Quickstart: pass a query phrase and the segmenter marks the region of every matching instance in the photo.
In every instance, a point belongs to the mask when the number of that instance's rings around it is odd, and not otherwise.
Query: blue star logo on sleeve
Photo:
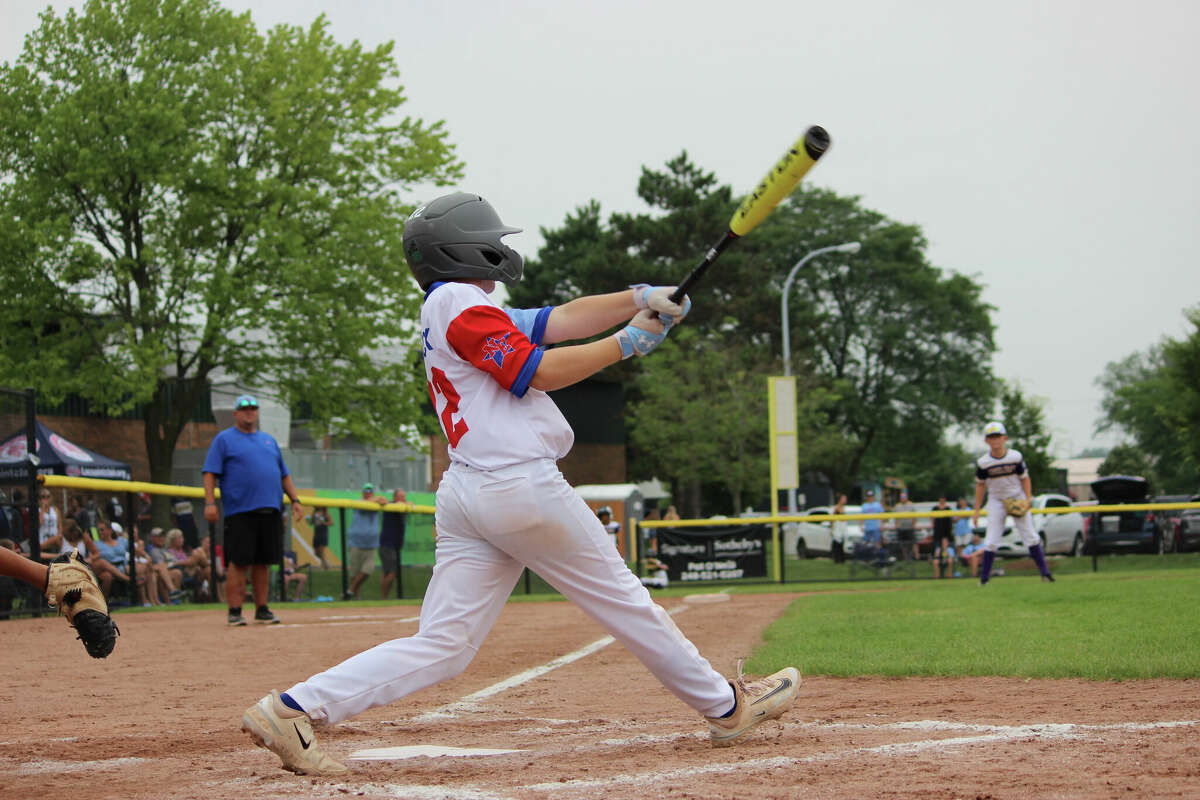
[[[433,350],[433,346],[430,344],[429,339],[431,328],[427,327],[422,331],[423,344],[421,356],[424,359],[426,352]]]
[[[483,347],[483,361],[492,360],[499,368],[503,368],[504,357],[511,353],[516,349],[506,341],[511,332],[499,337],[486,337]]]

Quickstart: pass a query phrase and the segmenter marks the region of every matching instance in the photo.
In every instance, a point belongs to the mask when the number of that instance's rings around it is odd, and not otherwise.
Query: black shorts
[[[282,559],[283,527],[282,515],[279,510],[270,508],[240,513],[225,517],[224,536],[224,551],[229,563],[238,566],[279,564]]]
[[[380,546],[379,553],[381,564],[381,569],[384,574],[394,575],[398,572],[399,558],[399,549],[387,546]]]
[[[315,548],[328,547],[329,538],[328,537],[328,526],[318,526],[314,528],[312,546]]]
[[[897,530],[897,541],[904,543],[912,543],[915,539],[915,529],[908,528],[908,529],[902,528]]]

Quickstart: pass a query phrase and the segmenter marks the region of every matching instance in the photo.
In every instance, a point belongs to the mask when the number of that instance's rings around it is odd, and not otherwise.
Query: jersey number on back
[[[428,383],[433,404],[437,408],[437,395],[441,394],[446,400],[446,404],[440,415],[441,424],[451,447],[455,447],[468,430],[465,420],[461,419],[454,423],[453,415],[459,412],[460,396],[454,388],[447,375],[440,368],[432,367],[431,372],[432,380]]]

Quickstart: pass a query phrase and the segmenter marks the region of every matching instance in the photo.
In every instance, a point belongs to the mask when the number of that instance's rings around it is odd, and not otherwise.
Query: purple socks
[[[988,582],[996,553],[990,550],[985,550],[982,558],[982,562],[980,572],[980,583],[985,584]]]
[[[1045,560],[1042,546],[1040,544],[1029,547],[1029,553],[1038,567],[1041,575],[1046,576],[1051,575]]]

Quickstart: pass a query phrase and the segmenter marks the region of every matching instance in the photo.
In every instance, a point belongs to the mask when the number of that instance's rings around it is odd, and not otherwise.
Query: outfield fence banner
[[[657,540],[657,558],[665,564],[671,582],[696,582],[721,581],[767,577],[767,542],[771,537],[771,528],[765,525],[742,525],[705,528],[656,528],[655,533]]]

